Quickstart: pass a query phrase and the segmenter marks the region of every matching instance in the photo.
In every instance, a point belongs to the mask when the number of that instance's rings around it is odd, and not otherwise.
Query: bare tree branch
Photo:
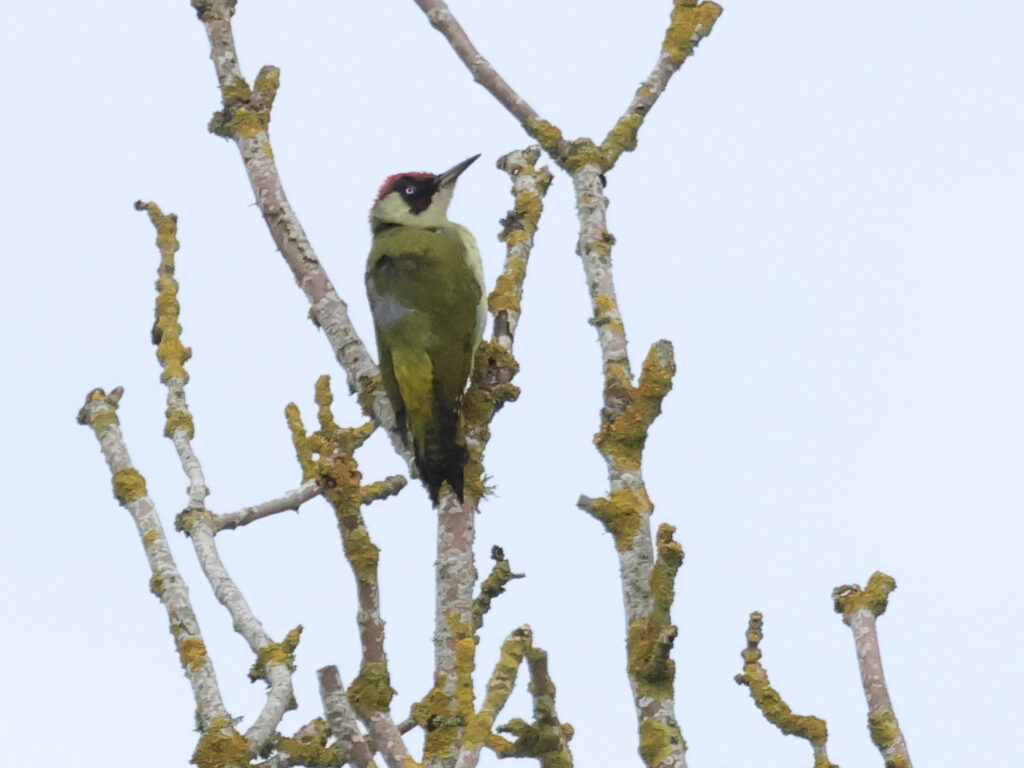
[[[580,223],[577,251],[581,257],[592,302],[592,323],[598,331],[604,377],[604,404],[601,415],[601,429],[594,441],[607,464],[610,489],[608,497],[596,500],[581,496],[580,506],[598,517],[615,537],[619,557],[630,652],[629,668],[641,739],[640,753],[650,766],[685,768],[685,746],[674,713],[674,667],[662,662],[656,679],[642,676],[635,647],[652,648],[646,634],[655,630],[675,635],[666,615],[652,615],[656,607],[650,591],[655,565],[649,519],[653,509],[641,475],[641,458],[649,427],[661,410],[661,402],[670,389],[675,368],[671,344],[661,340],[651,347],[640,380],[633,386],[624,326],[617,302],[611,268],[611,247],[615,242],[606,225],[605,172],[613,166],[623,151],[634,149],[640,125],[673,74],[712,27],[722,9],[714,3],[694,0],[675,0],[660,57],[647,81],[639,88],[626,113],[610,131],[600,148],[584,137],[568,143],[555,125],[541,119],[483,59],[444,2],[437,0],[415,0],[477,79],[507,108],[572,177]]]
[[[698,2],[694,0],[675,0],[670,22],[666,32],[658,59],[653,69],[637,90],[627,110],[608,133],[601,146],[608,169],[614,166],[622,152],[635,150],[637,133],[642,122],[665,89],[670,79],[692,53],[701,40],[709,34],[723,8],[713,2]]]
[[[366,768],[373,765],[372,753],[359,729],[356,717],[342,684],[337,666],[326,666],[317,671],[321,696],[328,722],[333,733],[347,754],[351,764],[359,768]]]
[[[814,758],[814,768],[839,768],[829,761],[827,754],[827,723],[818,717],[795,715],[776,690],[770,685],[767,673],[760,662],[762,653],[758,645],[763,638],[763,618],[761,613],[753,611],[750,615],[746,634],[747,646],[741,654],[744,660],[743,673],[734,676],[737,683],[747,686],[752,698],[767,720],[778,727],[784,734],[795,735],[808,741],[812,746]]]
[[[333,744],[328,744],[330,729],[325,719],[317,718],[299,729],[293,737],[279,737],[275,739],[275,753],[265,761],[253,764],[254,768],[334,768],[346,764],[349,759],[348,751],[338,739]]]
[[[889,595],[896,587],[895,579],[881,572],[876,572],[870,577],[867,587],[863,590],[857,585],[845,585],[834,588],[832,595],[835,611],[842,614],[843,620],[852,630],[868,709],[868,723],[872,739],[885,761],[886,768],[912,768],[908,747],[895,715],[884,674],[876,627],[876,618],[885,612]]]
[[[371,541],[360,510],[368,498],[367,488],[363,487],[354,453],[371,435],[375,427],[373,421],[360,427],[343,429],[336,424],[331,409],[333,398],[327,376],[321,376],[315,386],[320,430],[307,436],[297,407],[291,403],[285,410],[305,482],[316,482],[325,498],[333,507],[341,536],[344,552],[356,579],[359,610],[356,616],[362,651],[362,661],[359,674],[349,687],[347,695],[353,709],[373,737],[374,747],[393,768],[401,768],[409,755],[400,734],[391,717],[390,702],[394,692],[391,687],[384,641],[384,623],[380,610],[378,571],[379,550]],[[373,492],[380,497],[379,489]]]
[[[212,662],[207,654],[196,616],[189,598],[187,587],[176,565],[154,503],[148,494],[143,476],[134,468],[121,432],[116,410],[124,390],[118,386],[107,395],[101,388],[90,392],[78,416],[78,422],[92,428],[99,442],[102,453],[112,474],[114,496],[130,513],[139,533],[151,570],[150,589],[164,606],[170,621],[170,629],[184,672],[194,692],[198,725],[203,734],[214,732],[234,745],[248,760],[249,746],[233,728],[233,719],[225,707],[217,681]]]
[[[222,98],[222,110],[215,114],[209,126],[212,132],[235,141],[253,189],[255,200],[274,241],[311,305],[310,317],[324,330],[339,362],[346,373],[350,391],[359,393],[360,404],[388,433],[395,451],[413,468],[412,456],[397,428],[393,409],[379,383],[379,371],[351,323],[346,304],[339,296],[321,264],[285,194],[272,152],[268,131],[272,105],[279,83],[279,70],[275,67],[263,67],[251,89],[241,72],[230,23],[236,6],[235,0],[191,0],[206,31]]]
[[[511,733],[515,738],[514,742],[505,741],[496,747],[495,751],[502,757],[520,756],[537,758],[542,768],[569,768],[574,764],[567,744],[575,732],[571,725],[559,723],[555,706],[555,688],[548,672],[546,652],[532,645],[525,652],[530,678],[530,689],[533,699],[534,722],[529,723],[517,718],[498,728],[498,732]]]
[[[542,120],[529,104],[520,96],[511,87],[479,52],[470,40],[467,34],[443,0],[414,0],[427,16],[430,22],[445,38],[473,76],[474,80],[488,90],[522,125],[529,134],[537,139],[555,156],[564,156],[569,150],[568,144],[561,139],[561,134],[549,124]]]
[[[473,768],[478,762],[481,749],[486,745],[496,750],[499,754],[511,747],[511,743],[495,734],[493,728],[497,717],[504,707],[514,687],[520,665],[532,643],[532,633],[529,625],[523,625],[512,632],[502,644],[499,660],[495,665],[487,685],[484,700],[479,711],[467,726],[463,750],[459,755],[455,768]]]
[[[319,490],[315,481],[310,480],[284,494],[282,497],[268,501],[258,505],[245,507],[232,513],[214,515],[213,520],[214,533],[237,528],[272,515],[287,511],[298,511],[299,507],[303,504],[319,495]]]
[[[479,594],[473,603],[473,621],[474,631],[479,630],[483,624],[483,617],[489,609],[492,599],[503,593],[508,582],[515,579],[524,578],[524,574],[513,573],[501,547],[493,546],[491,556],[495,563],[489,576],[482,582]]]
[[[161,257],[158,271],[156,313],[153,338],[163,370],[161,377],[168,389],[165,434],[173,443],[189,482],[187,507],[179,517],[180,527],[189,534],[201,566],[218,600],[230,612],[235,630],[245,638],[260,664],[256,677],[265,679],[269,686],[266,703],[245,736],[254,755],[260,754],[271,740],[285,712],[295,706],[291,677],[294,666],[293,653],[301,628],[297,628],[290,643],[275,643],[266,633],[223,564],[214,541],[213,515],[205,508],[205,498],[209,494],[200,462],[191,445],[194,428],[185,395],[185,385],[189,379],[184,366],[192,351],[182,344],[176,281],[174,277],[174,254],[178,250],[176,216],[163,214],[156,204],[136,202],[136,208],[147,212],[157,232],[157,243]]]

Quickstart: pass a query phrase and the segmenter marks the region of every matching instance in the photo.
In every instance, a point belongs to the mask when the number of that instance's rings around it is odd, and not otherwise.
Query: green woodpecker
[[[460,404],[486,318],[486,296],[480,257],[474,238],[468,230],[446,218],[457,177],[478,158],[479,154],[438,175],[416,172],[390,175],[381,187],[370,214],[373,243],[366,268],[366,287],[375,327],[383,387],[395,410],[399,430],[411,444],[417,469],[436,507],[444,481],[463,500],[463,471],[468,457],[460,423]]]

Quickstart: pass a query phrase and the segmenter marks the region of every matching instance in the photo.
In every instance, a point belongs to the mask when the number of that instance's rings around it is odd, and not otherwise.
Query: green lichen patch
[[[115,497],[122,505],[126,505],[143,497],[148,493],[143,475],[133,468],[129,467],[116,471],[112,478],[113,492]]]
[[[650,573],[649,580],[654,606],[651,616],[661,621],[668,622],[671,606],[674,600],[674,583],[677,572],[683,561],[683,549],[673,538],[674,527],[667,524],[660,524],[657,535],[657,559]]]
[[[649,617],[634,619],[630,624],[628,634],[628,644],[629,672],[636,682],[639,694],[663,701],[672,698],[674,681],[675,665],[670,655],[678,629],[664,620]]]
[[[269,122],[269,114],[264,111],[260,111],[247,107],[227,108],[215,112],[208,124],[208,129],[211,133],[226,138],[252,138],[266,130]]]
[[[340,743],[336,742],[329,747],[327,745],[328,734],[326,724],[323,719],[319,718],[313,722],[313,733],[294,738],[280,736],[275,739],[274,745],[278,751],[286,754],[292,758],[292,764],[309,766],[338,767],[345,765],[347,761],[347,753]]]
[[[629,389],[631,400],[623,410],[610,418],[603,419],[600,432],[595,436],[595,442],[600,452],[622,468],[633,469],[639,468],[643,451],[650,426],[660,413],[663,399],[671,389],[675,368],[671,344],[664,340],[653,345],[643,365],[641,376],[637,387]],[[628,381],[615,381],[616,386],[629,387]]]
[[[497,729],[499,733],[508,733],[516,738],[504,756],[532,757],[538,759],[542,768],[572,768],[572,759],[565,745],[572,738],[573,730],[571,726],[548,722],[529,723],[519,718],[515,718]]]
[[[873,743],[880,749],[888,749],[896,739],[899,733],[898,724],[895,715],[891,710],[877,714],[871,714],[868,718],[868,725]]]
[[[193,438],[195,433],[193,420],[190,413],[183,409],[176,408],[167,410],[164,432],[164,436],[170,438],[177,432],[182,432],[190,438]]]
[[[423,728],[425,735],[423,754],[423,763],[428,764],[437,759],[449,757],[456,743],[460,730],[465,724],[453,711],[453,698],[444,692],[444,677],[438,677],[434,686],[423,699],[412,706],[411,713],[414,720]]]
[[[597,294],[592,297],[592,307],[593,313],[590,323],[596,327],[607,325],[616,336],[626,336],[617,304],[613,298],[604,294]],[[630,384],[628,376],[624,376],[627,388]]]
[[[158,572],[152,575],[149,584],[150,591],[159,598],[162,598],[164,587],[163,575]]]
[[[360,524],[356,527],[350,528],[342,526],[343,547],[347,558],[358,580],[365,583],[375,583],[377,579],[377,570],[379,558],[379,548],[373,544],[364,525]]]
[[[210,721],[208,729],[200,738],[190,762],[200,768],[245,768],[250,765],[250,752],[248,744],[225,717],[216,717]]]
[[[254,88],[259,98],[260,105],[268,114],[275,98],[280,85],[280,68],[273,66],[263,66],[258,74],[254,83]]]
[[[192,636],[187,636],[180,639],[177,644],[179,654],[183,667],[192,672],[196,672],[206,663],[207,655],[205,646],[200,638]]]
[[[484,614],[489,610],[491,602],[494,598],[503,593],[508,582],[514,579],[523,578],[523,574],[516,574],[512,572],[510,565],[499,547],[493,547],[492,554],[495,564],[487,578],[481,584],[480,593],[473,603],[473,618],[474,630],[478,630],[482,627]]]
[[[455,713],[460,722],[466,723],[473,717],[475,709],[475,701],[473,683],[473,672],[475,668],[475,660],[476,640],[472,637],[463,637],[455,641]]]
[[[621,117],[609,133],[602,145],[602,149],[609,169],[611,168],[623,152],[635,150],[637,145],[637,137],[639,129],[643,122],[643,115],[635,113]]]
[[[639,753],[645,764],[650,768],[661,765],[672,753],[674,746],[682,742],[678,727],[673,727],[652,718],[645,718],[642,722],[640,728],[640,734]]]
[[[221,84],[222,101],[225,106],[232,106],[246,102],[251,98],[252,92],[248,84],[243,77],[233,77]]]
[[[833,590],[834,610],[844,615],[844,622],[852,614],[863,608],[868,610],[876,617],[882,615],[887,607],[888,596],[896,587],[896,582],[892,577],[880,571],[876,571],[870,578],[867,586],[862,590],[858,585],[844,585]]]
[[[763,638],[763,618],[761,613],[755,611],[750,615],[746,634],[747,646],[741,653],[744,661],[743,672],[735,677],[736,683],[747,686],[752,698],[767,720],[788,735],[795,735],[810,742],[815,749],[816,758],[815,763],[816,768],[836,768],[824,756],[824,750],[827,740],[827,726],[824,720],[810,715],[796,715],[769,682],[767,672],[760,663],[761,653],[758,645]]]
[[[115,407],[101,409],[93,411],[91,417],[91,425],[97,435],[101,437],[110,426],[118,425],[119,421],[116,412]]]
[[[519,257],[510,257],[506,261],[504,270],[497,280],[494,289],[488,297],[488,309],[493,314],[503,311],[521,312],[521,292],[526,270],[527,263],[526,259]]]
[[[675,0],[669,27],[666,32],[663,44],[663,51],[668,54],[673,65],[679,66],[690,56],[701,39],[709,34],[715,22],[723,10],[715,2],[705,2],[698,4],[697,0]]]
[[[147,549],[155,542],[159,535],[158,529],[152,528],[145,532],[142,539],[144,546]]]
[[[363,660],[359,674],[348,688],[347,696],[355,711],[360,717],[365,719],[378,712],[386,711],[395,692],[390,685],[390,681],[386,663]]]
[[[357,383],[357,400],[364,414],[368,417],[373,418],[374,414],[374,403],[378,393],[382,393],[382,386],[380,376],[364,376],[359,379]]]
[[[561,131],[555,126],[546,120],[540,119],[534,119],[528,121],[524,126],[528,134],[537,140],[540,145],[551,154],[556,154],[563,137]]]
[[[595,500],[584,508],[592,515],[602,522],[615,539],[617,550],[626,550],[641,529],[643,515],[649,515],[653,506],[644,488],[635,491],[626,489],[613,492],[610,496]]]
[[[496,711],[502,707],[512,692],[519,669],[530,642],[530,633],[521,629],[515,631],[502,645],[499,659],[492,672],[480,712],[469,718],[465,731],[463,740],[466,747],[472,749],[482,744],[490,744],[493,736],[492,730]]]
[[[298,645],[303,627],[299,625],[288,632],[283,640],[279,643],[270,642],[257,652],[257,657],[249,672],[249,679],[254,682],[259,679],[266,679],[266,669],[272,665],[283,665],[290,671],[295,672],[295,651]]]
[[[310,440],[302,423],[299,408],[293,403],[289,403],[285,409],[285,413],[287,424],[292,435],[293,443],[295,447],[298,461],[303,472],[303,481],[307,480],[314,476],[314,464],[312,456],[314,448],[318,441]]]
[[[603,148],[598,146],[589,138],[579,138],[570,143],[568,153],[561,160],[562,166],[572,174],[588,165],[598,167],[602,173],[611,167],[609,159]]]

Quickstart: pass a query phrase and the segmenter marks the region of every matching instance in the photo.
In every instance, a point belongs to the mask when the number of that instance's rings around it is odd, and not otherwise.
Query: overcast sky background
[[[640,133],[640,147],[607,176],[617,284],[635,369],[653,340],[672,339],[680,371],[650,436],[644,471],[657,522],[673,523],[687,556],[678,578],[677,709],[693,768],[810,765],[808,745],[769,726],[735,682],[749,610],[765,612],[765,668],[794,711],[827,719],[830,757],[844,767],[881,765],[870,740],[851,636],[831,607],[830,590],[884,569],[899,583],[879,627],[890,692],[916,765],[935,766],[1002,764],[1016,749],[1022,712],[1019,599],[1024,415],[1022,7],[1019,3],[729,3],[711,35],[673,81]],[[74,419],[90,388],[125,386],[120,416],[135,465],[145,476],[187,580],[230,711],[250,725],[264,694],[244,677],[253,659],[210,593],[173,518],[185,503],[185,479],[162,429],[165,394],[149,337],[157,256],[151,224],[131,203],[146,198],[179,215],[183,340],[194,349],[188,393],[214,512],[274,498],[301,479],[281,411],[294,400],[313,423],[312,383],[325,371],[335,376],[339,423],[359,423],[341,373],[258,215],[235,146],[205,131],[219,98],[203,30],[188,2],[9,3],[0,34],[4,89],[0,308],[4,322],[5,512],[0,519],[0,650],[6,662],[0,712],[8,764],[181,768],[194,749],[193,706],[131,518],[116,504],[94,436]],[[522,397],[497,416],[485,464],[498,489],[478,517],[481,572],[495,543],[528,578],[514,582],[488,615],[477,657],[483,682],[508,631],[527,621],[549,655],[561,719],[574,724],[577,766],[640,765],[625,667],[622,611],[613,541],[574,501],[606,491],[603,463],[591,444],[600,405],[599,353],[578,257],[571,183],[556,173],[531,261],[517,346]],[[290,200],[368,345],[373,335],[362,287],[369,205],[380,182],[393,171],[442,170],[479,151],[484,157],[460,180],[451,215],[477,233],[490,281],[504,256],[495,236],[512,199],[495,158],[529,142],[515,121],[477,84],[410,0],[357,3],[240,1],[234,30],[243,69],[250,80],[264,63],[282,67],[270,136]],[[603,138],[655,61],[671,2],[451,1],[472,40],[529,103],[568,135]],[[337,663],[346,682],[358,669],[354,589],[329,509],[314,504],[218,538],[226,564],[272,636],[304,624],[295,683],[299,707],[281,726],[288,734],[321,712],[314,670]],[[381,578],[397,718],[431,686],[434,523],[420,485],[368,510],[369,531],[382,549]],[[359,456],[370,481],[402,469],[379,435]],[[529,698],[521,684],[505,715],[529,717]]]

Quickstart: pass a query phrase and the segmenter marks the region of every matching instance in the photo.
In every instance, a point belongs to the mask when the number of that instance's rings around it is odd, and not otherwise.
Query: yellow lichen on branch
[[[225,138],[243,138],[250,139],[267,130],[271,116],[271,110],[280,82],[280,71],[277,67],[265,66],[260,71],[251,89],[242,77],[235,77],[223,84],[221,88],[223,109],[215,112],[208,124],[209,131]],[[272,156],[268,140],[265,149],[268,156]]]
[[[645,490],[642,486],[639,490],[622,489],[612,493],[607,497],[596,499],[581,497],[577,505],[602,522],[615,539],[617,549],[623,551],[627,549],[641,529],[644,516],[653,512],[653,506]]]
[[[701,39],[709,34],[715,22],[722,12],[722,7],[713,2],[703,2],[699,3],[695,0],[675,0],[670,22],[663,44],[663,51],[668,54],[673,64],[678,67],[690,56]]]
[[[113,475],[112,480],[114,496],[122,505],[126,505],[147,495],[147,490],[145,480],[141,473],[131,467],[118,470]]]
[[[291,765],[318,766],[339,768],[348,762],[349,755],[341,740],[337,740],[328,748],[327,743],[331,735],[326,721],[322,718],[317,718],[305,726],[293,737],[278,736],[274,741],[274,745],[278,751],[287,755],[291,760]]]
[[[848,623],[848,617],[862,608],[866,609],[876,617],[882,615],[887,607],[888,596],[897,587],[894,578],[877,570],[870,578],[867,586],[863,589],[856,585],[846,585],[838,587],[833,591],[834,608],[835,612],[843,614],[844,622]]]
[[[747,686],[752,698],[767,720],[778,727],[784,734],[795,735],[808,741],[812,746],[815,758],[815,768],[838,768],[829,761],[825,750],[827,739],[827,726],[825,721],[815,716],[796,715],[771,685],[766,671],[760,662],[762,654],[759,644],[763,638],[763,618],[761,613],[754,612],[750,614],[746,635],[748,645],[741,653],[744,663],[743,672],[735,677],[736,683]]]
[[[369,661],[364,659],[360,667],[360,671],[349,687],[347,692],[348,698],[355,712],[362,718],[367,719],[378,712],[386,711],[395,692],[391,685],[386,661]]]
[[[188,377],[183,364],[191,357],[191,349],[181,344],[180,306],[178,300],[178,284],[174,276],[175,270],[174,256],[179,248],[177,237],[177,216],[173,214],[164,214],[156,204],[137,201],[134,206],[137,210],[146,211],[157,232],[156,243],[160,253],[158,272],[155,318],[152,334],[153,343],[157,345],[157,357],[162,366],[161,381],[166,382],[173,378],[181,378],[183,383],[187,383]],[[176,419],[175,428],[186,429],[192,437],[192,420],[168,409],[168,422],[164,434],[170,434],[172,416]]]
[[[508,582],[515,579],[523,578],[523,574],[513,573],[509,563],[500,547],[496,546],[492,548],[491,556],[495,563],[490,573],[481,584],[480,593],[474,601],[472,610],[473,616],[474,632],[482,627],[484,614],[489,610],[491,602],[494,598],[503,593]]]
[[[660,413],[663,400],[671,389],[675,366],[671,342],[660,341],[653,345],[644,363],[638,385],[634,387],[620,381],[615,382],[617,387],[627,386],[630,397],[627,405],[620,413],[602,420],[601,430],[595,436],[595,442],[601,454],[609,458],[616,466],[627,469],[638,469],[650,426]],[[614,376],[614,371],[608,374]]]
[[[290,671],[295,672],[295,651],[299,642],[303,627],[299,625],[288,632],[285,637],[280,643],[274,642],[269,643],[257,652],[257,657],[249,672],[249,679],[254,682],[259,679],[266,679],[266,669],[272,665],[283,665]]]
[[[467,724],[464,735],[464,743],[467,749],[474,749],[482,745],[487,745],[496,750],[500,750],[503,740],[492,732],[497,714],[504,706],[512,692],[518,672],[526,652],[530,646],[531,634],[528,627],[519,627],[502,644],[499,659],[492,672],[479,713],[472,716]]]
[[[248,768],[251,758],[249,746],[244,737],[237,732],[227,718],[218,717],[211,720],[208,727],[199,740],[190,762],[200,768]]]

